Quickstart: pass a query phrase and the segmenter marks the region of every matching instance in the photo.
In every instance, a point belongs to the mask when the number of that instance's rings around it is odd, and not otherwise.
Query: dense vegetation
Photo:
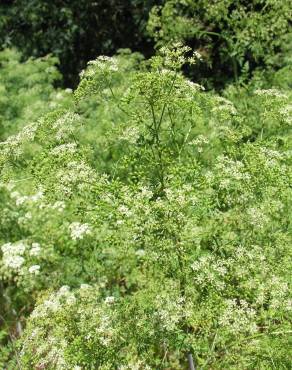
[[[273,67],[282,68],[283,61],[281,53],[291,38],[291,29],[292,9],[290,0],[127,0],[49,0],[2,0],[0,4],[0,44],[6,47],[18,47],[26,58],[32,56],[39,57],[50,53],[60,59],[60,67],[67,87],[76,87],[79,71],[85,67],[87,62],[99,55],[114,55],[121,47],[141,52],[148,57],[155,53],[154,46],[160,47],[169,43],[183,41],[196,50],[200,51],[204,61],[189,70],[189,74],[197,81],[202,80],[205,86],[215,86],[220,88],[230,81],[250,77],[255,68]]]
[[[6,47],[17,46],[26,57],[34,56],[38,57],[51,53],[60,59],[60,68],[64,76],[65,83],[76,86],[78,73],[86,66],[86,62],[101,54],[112,55],[120,48],[126,47],[135,50],[142,50],[147,54],[151,53],[153,43],[146,34],[145,28],[149,12],[153,6],[162,3],[158,0],[100,0],[96,1],[90,0],[1,0],[0,5],[0,43]]]
[[[279,53],[287,41],[291,40],[289,33],[292,16],[291,0],[218,0],[214,1],[204,0],[165,0],[162,6],[153,6],[148,24],[148,30],[155,38],[157,45],[163,45],[179,40],[184,40],[201,52],[208,67],[201,71],[202,77],[207,76],[206,84],[212,82],[219,86],[225,85],[227,79],[238,80],[241,75],[244,79],[250,76],[254,69],[258,67],[278,66],[282,63],[278,59]]]
[[[70,28],[62,29],[58,2],[19,1],[0,4],[6,15],[1,18],[1,29],[12,28],[11,44],[19,47],[24,54],[10,47],[0,53],[0,369],[187,369],[187,354],[192,354],[198,369],[291,369],[291,180],[292,68],[289,2],[265,1],[166,1],[162,2],[130,1],[123,11],[131,12],[136,6],[145,9],[130,18],[138,35],[116,42],[114,30],[124,28],[122,16],[112,25],[102,16],[98,31],[85,21],[87,8],[83,7],[84,23],[70,23],[77,34],[104,35],[96,53],[107,51],[114,56],[96,56],[80,74],[80,81],[76,89],[61,88],[94,53],[94,42],[80,54],[76,51]],[[27,33],[11,25],[11,14],[17,10],[24,10],[20,18],[35,15]],[[56,32],[45,46],[35,27],[52,20],[56,23],[47,32]],[[113,18],[116,13],[101,2],[84,2],[99,7]],[[82,7],[82,2],[64,2],[64,8]],[[119,47],[136,45],[138,39],[141,53]],[[149,52],[151,35],[157,50]],[[218,31],[229,43],[216,39]],[[63,83],[56,56],[60,56]],[[221,85],[220,94],[211,88]],[[51,18],[44,17],[42,11],[49,12]],[[136,22],[141,16],[140,32]],[[33,4],[35,13],[27,10]]]

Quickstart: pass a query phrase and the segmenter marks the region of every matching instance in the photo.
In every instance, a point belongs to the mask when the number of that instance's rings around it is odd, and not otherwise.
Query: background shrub
[[[18,47],[26,57],[31,56],[39,57],[51,53],[60,59],[60,69],[64,76],[64,82],[66,86],[76,85],[78,81],[78,74],[86,65],[87,61],[93,59],[99,54],[113,55],[119,48],[128,47],[134,50],[143,50],[146,55],[151,51],[151,43],[145,33],[145,24],[147,20],[149,11],[154,4],[159,4],[159,1],[149,0],[121,0],[83,1],[67,0],[62,2],[53,0],[49,2],[42,0],[15,0],[13,1],[2,1],[0,7],[0,41],[1,45]]]
[[[291,11],[290,1],[264,1],[260,0],[244,1],[223,0],[212,2],[205,0],[186,0],[179,1],[167,0],[160,6],[153,6],[148,24],[148,31],[154,38],[158,46],[177,41],[184,41],[201,52],[208,66],[204,65],[194,71],[195,76],[199,72],[202,77],[207,77],[209,83],[213,80],[216,86],[224,85],[228,79],[235,80],[243,73],[250,73],[257,67],[264,67],[268,65],[277,65],[275,56],[279,54],[285,45],[287,39],[291,40]],[[287,38],[287,31],[290,33]]]

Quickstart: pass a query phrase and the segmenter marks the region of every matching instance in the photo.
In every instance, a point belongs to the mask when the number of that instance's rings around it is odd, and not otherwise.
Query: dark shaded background
[[[78,74],[85,66],[87,61],[93,59],[99,54],[112,55],[120,48],[129,48],[135,51],[141,51],[146,57],[153,53],[153,42],[146,34],[145,29],[149,12],[153,5],[161,3],[156,0],[99,0],[95,1],[89,0],[1,0],[0,5],[0,40],[2,48],[8,46],[15,46],[21,50],[25,57],[36,56],[41,56],[51,53],[58,57],[60,61],[60,69],[64,77],[64,85],[74,87],[78,80]]]

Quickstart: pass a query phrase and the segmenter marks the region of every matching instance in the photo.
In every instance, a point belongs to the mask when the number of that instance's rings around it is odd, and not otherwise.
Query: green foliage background
[[[242,74],[250,76],[254,69],[270,66],[280,68],[283,62],[281,53],[291,38],[291,5],[289,0],[218,0],[214,1],[200,0],[91,0],[79,1],[65,0],[61,1],[27,0],[3,0],[0,5],[0,43],[5,47],[17,46],[25,57],[42,57],[50,53],[59,58],[65,86],[76,87],[80,70],[84,68],[87,62],[99,55],[114,55],[119,48],[127,48],[141,52],[148,57],[155,53],[155,46],[160,47],[165,44],[180,41],[187,43],[194,49],[199,50],[204,58],[204,63],[199,64],[188,73],[197,80],[201,78],[205,86],[221,88],[228,82],[239,78]]]
[[[31,56],[39,57],[51,53],[60,59],[60,69],[64,76],[65,85],[75,85],[78,81],[78,73],[86,66],[86,62],[101,54],[110,55],[116,52],[118,48],[128,47],[134,50],[141,50],[149,54],[151,50],[151,43],[145,32],[145,26],[150,8],[159,2],[152,0],[101,0],[97,1],[89,0],[65,0],[61,1],[55,0],[3,0],[0,5],[0,43],[8,47],[15,46],[19,48],[26,57]]]
[[[56,2],[28,1],[6,1],[1,4],[0,33],[4,47],[0,55],[0,369],[187,369],[187,354],[191,353],[198,369],[291,369],[291,129],[292,119],[290,2],[260,1],[219,1],[135,2],[62,2],[62,7]],[[61,86],[73,83],[89,58],[94,58],[80,74],[78,86],[73,90]],[[133,52],[120,46],[127,46],[145,53]],[[150,35],[157,48],[151,50]],[[21,51],[4,45],[17,45]],[[19,11],[18,22],[11,22]],[[110,58],[99,53],[115,54]],[[80,50],[76,38],[83,44]]]
[[[257,67],[278,66],[282,64],[276,57],[281,51],[286,42],[291,40],[291,4],[289,0],[254,0],[250,1],[238,0],[218,0],[214,1],[202,0],[167,0],[160,6],[156,6],[151,10],[148,26],[149,33],[154,37],[158,46],[176,41],[186,41],[193,47],[200,50],[208,66],[195,71],[197,79],[198,72],[218,87],[224,86],[226,79],[237,80],[243,73],[249,76]]]

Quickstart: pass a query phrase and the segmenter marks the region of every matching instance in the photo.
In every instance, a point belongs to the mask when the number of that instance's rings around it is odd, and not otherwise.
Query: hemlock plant
[[[74,103],[44,115],[1,143],[0,160],[2,179],[1,190],[1,247],[0,276],[6,313],[10,318],[16,307],[29,315],[24,330],[12,352],[11,368],[34,369],[182,369],[187,367],[187,354],[191,353],[200,369],[288,369],[291,310],[290,279],[291,254],[289,226],[291,194],[291,159],[289,127],[291,123],[291,94],[289,90],[254,88],[251,84],[248,95],[238,88],[226,90],[225,97],[204,91],[203,87],[186,79],[181,72],[183,65],[197,63],[199,56],[187,47],[177,44],[170,48],[162,48],[156,56],[146,61],[138,54],[130,54],[126,49],[114,57],[97,57],[81,75],[81,81],[74,93]],[[20,313],[16,322],[23,323]],[[247,114],[246,104],[252,107]]]

